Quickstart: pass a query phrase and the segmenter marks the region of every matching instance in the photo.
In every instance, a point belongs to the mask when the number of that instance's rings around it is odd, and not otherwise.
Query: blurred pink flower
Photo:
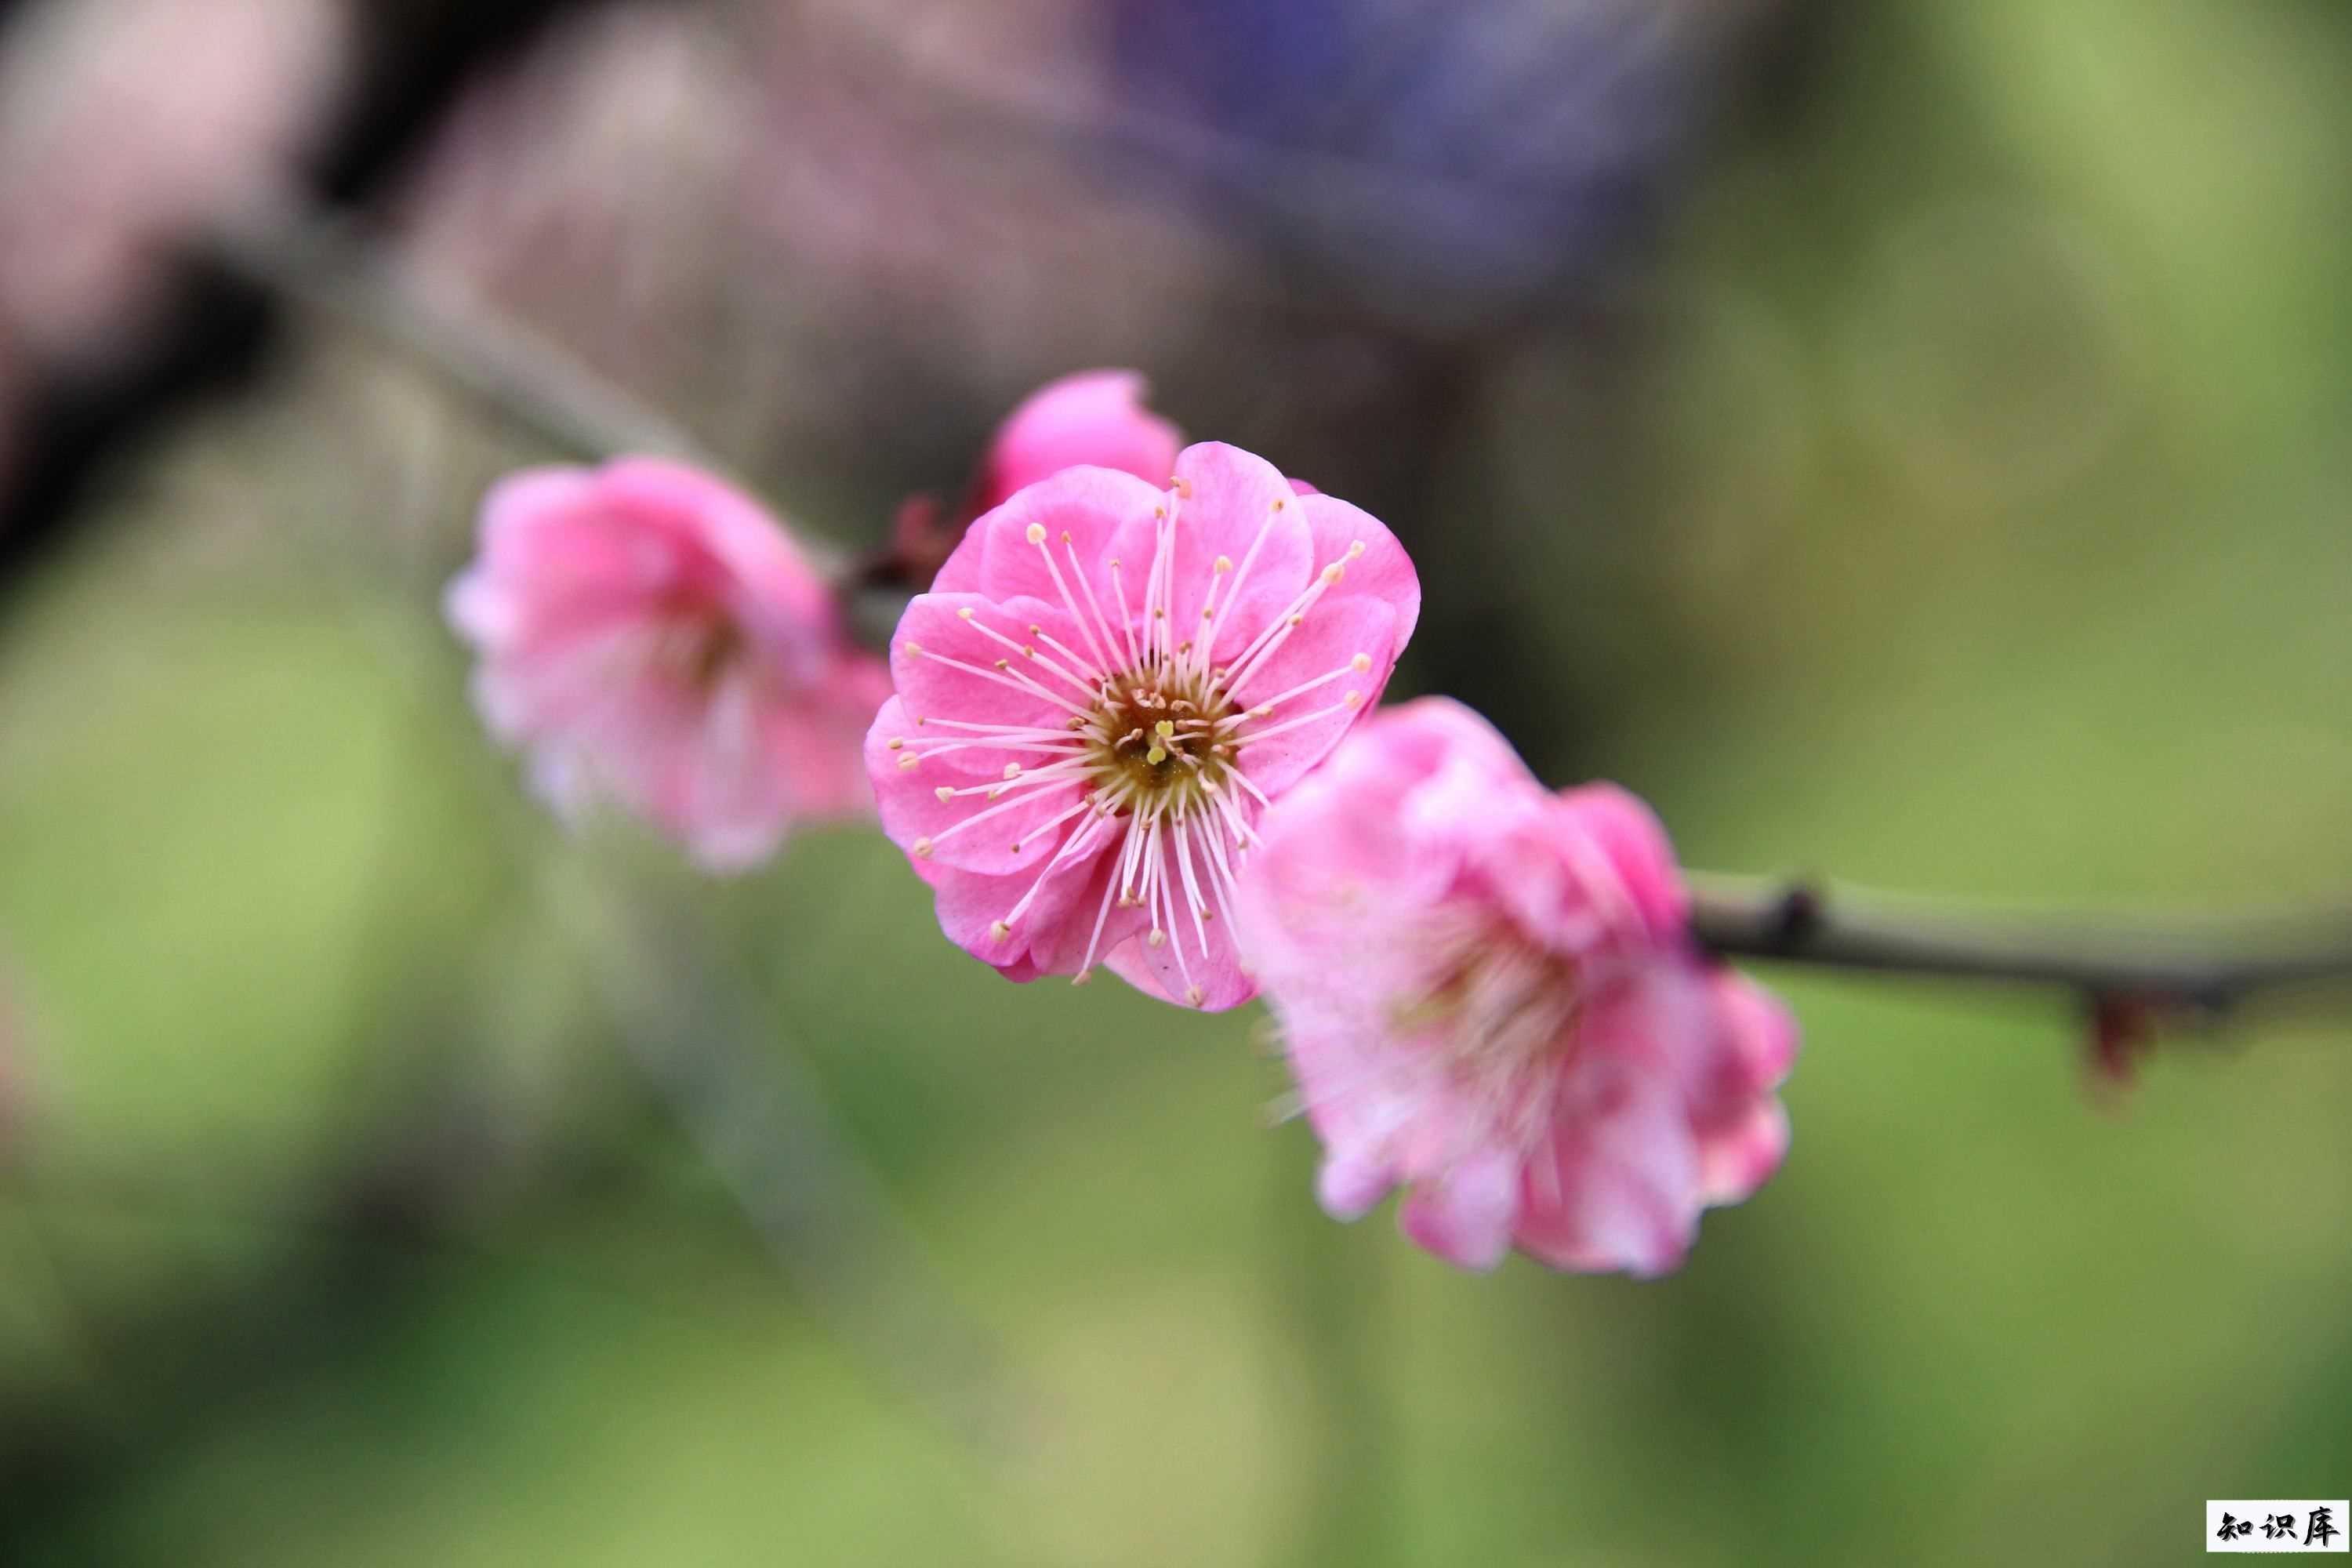
[[[1793,1021],[1767,993],[1698,955],[1686,938],[1685,897],[1668,842],[1646,806],[1612,784],[1549,793],[1486,721],[1452,700],[1428,698],[1371,719],[1271,813],[1236,898],[1244,948],[1283,1031],[1306,1114],[1326,1146],[1318,1195],[1336,1218],[1356,1218],[1398,1184],[1410,1186],[1401,1222],[1414,1241],[1464,1268],[1491,1268],[1513,1245],[1557,1268],[1657,1274],[1679,1265],[1705,1206],[1745,1199],[1774,1170],[1787,1145],[1786,1116],[1774,1093],[1797,1048]]]
[[[1254,994],[1233,945],[1231,885],[1265,806],[1306,775],[1378,697],[1419,616],[1420,588],[1410,559],[1381,522],[1334,497],[1299,496],[1268,462],[1226,445],[1203,443],[1181,453],[1166,490],[1113,468],[1076,467],[1022,490],[973,525],[934,584],[908,605],[893,642],[898,694],[880,711],[866,746],[885,829],[934,889],[947,935],[1014,980],[1089,972],[1098,960],[1150,994],[1219,1010]]]
[[[717,480],[680,465],[637,458],[596,469],[545,468],[512,475],[492,489],[482,506],[479,558],[449,585],[446,608],[452,626],[481,653],[474,695],[487,723],[502,741],[530,749],[537,785],[568,816],[599,794],[610,795],[680,839],[699,864],[714,872],[745,868],[772,854],[795,820],[864,814],[871,802],[859,766],[859,735],[889,686],[880,660],[852,647],[827,584],[760,505]]]
[[[1017,490],[1074,466],[1093,465],[1121,470],[1158,486],[1168,480],[1182,440],[1177,426],[1145,407],[1146,382],[1141,374],[1128,370],[1099,370],[1073,374],[1048,383],[1023,401],[997,429],[961,510],[950,516],[934,496],[918,495],[902,503],[897,517],[890,563],[895,580],[916,584],[930,584],[973,520],[1001,505]]]
[[[1148,384],[1139,373],[1125,370],[1099,370],[1071,374],[1050,382],[1022,402],[997,430],[978,479],[973,514],[991,511],[1018,490],[1071,467],[1089,464],[1120,470],[1159,486],[1169,479],[1182,441],[1178,427],[1144,406]]]

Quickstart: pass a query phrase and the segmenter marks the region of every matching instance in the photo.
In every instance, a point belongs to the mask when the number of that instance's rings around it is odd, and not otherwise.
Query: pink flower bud
[[[974,520],[1002,504],[1016,491],[1073,467],[1090,465],[1118,469],[1159,487],[1168,482],[1181,440],[1176,427],[1144,407],[1145,379],[1134,371],[1102,370],[1071,374],[1049,383],[1023,401],[998,429],[961,510],[951,512],[934,497],[919,494],[902,502],[894,525],[889,564],[895,579],[913,584],[931,584]]]
[[[1071,374],[1047,384],[1019,405],[996,432],[978,479],[974,514],[992,510],[1016,491],[1074,466],[1090,465],[1118,469],[1158,486],[1167,483],[1181,443],[1176,427],[1144,406],[1145,378],[1134,371],[1103,370]]]

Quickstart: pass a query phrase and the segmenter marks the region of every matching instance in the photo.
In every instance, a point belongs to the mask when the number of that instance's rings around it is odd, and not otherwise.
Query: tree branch
[[[1702,876],[1693,878],[1692,931],[1700,946],[1717,955],[1951,980],[2068,989],[2095,1002],[2116,999],[2222,1016],[2260,993],[2352,980],[2352,906],[2264,915],[2173,919],[2035,916],[1952,909],[1847,891],[1832,892],[1803,883]]]
[[[436,297],[403,268],[378,254],[369,243],[322,212],[289,206],[267,222],[215,236],[212,253],[228,274],[253,288],[355,330],[438,376],[486,412],[571,458],[595,464],[627,456],[667,456],[725,477],[730,470],[677,424],[523,325],[481,307]],[[816,569],[841,586],[854,616],[861,611],[854,569],[831,544],[796,527],[790,530],[795,543]],[[887,643],[888,624],[873,639]]]
[[[718,467],[679,426],[540,337],[508,319],[428,297],[418,282],[322,213],[289,207],[268,222],[216,235],[215,250],[223,265],[255,286],[345,324],[434,371],[485,409],[572,457],[595,462],[631,454],[672,456],[709,468]]]
[[[13,458],[0,483],[0,597],[23,581],[34,564],[103,513],[83,506],[94,479],[120,456],[158,437],[205,397],[246,387],[280,333],[277,293],[227,268],[202,233],[174,233],[155,262],[157,303],[101,360],[29,361],[14,367],[20,382]],[[604,5],[608,0],[351,0],[350,79],[315,130],[319,155],[307,160],[300,184],[316,201],[343,211],[362,208],[394,183],[472,84],[531,46],[562,19]],[[14,47],[23,0],[0,0],[0,23]]]
[[[2072,990],[2097,1008],[2128,1003],[2136,1009],[2186,1010],[2218,1019],[2257,994],[2352,979],[2352,905],[2317,911],[2202,920],[2029,917],[1822,889],[1800,882],[1695,876],[1692,928],[1698,945],[1716,955],[1935,978]],[[716,468],[676,426],[518,325],[430,299],[411,280],[327,217],[298,210],[221,241],[218,251],[235,274],[268,291],[341,320],[437,372],[479,404],[569,455],[594,461],[627,453],[663,453]],[[837,577],[846,569],[820,547],[808,546]]]

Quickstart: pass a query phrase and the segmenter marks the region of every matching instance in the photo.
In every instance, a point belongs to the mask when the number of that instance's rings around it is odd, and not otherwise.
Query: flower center
[[[734,617],[718,609],[687,613],[661,626],[649,656],[652,666],[694,693],[708,695],[748,649],[748,639]]]
[[[1431,945],[1443,955],[1433,970],[1438,978],[1426,991],[1393,1008],[1392,1018],[1402,1031],[1434,1031],[1442,1037],[1447,1067],[1459,1083],[1490,1091],[1504,1092],[1560,1065],[1570,1051],[1586,988],[1575,960],[1535,945],[1514,927],[1484,921],[1475,931],[1440,934]]]
[[[1116,812],[1124,816],[1156,802],[1164,813],[1181,819],[1225,787],[1238,751],[1232,735],[1236,723],[1228,695],[1212,689],[1206,673],[1184,668],[1124,671],[1105,680],[1090,717],[1072,723],[1085,740],[1088,782],[1101,800],[1118,803]]]

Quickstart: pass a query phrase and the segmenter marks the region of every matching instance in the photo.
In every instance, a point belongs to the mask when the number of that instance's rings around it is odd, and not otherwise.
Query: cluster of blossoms
[[[478,558],[450,584],[445,605],[452,626],[479,654],[473,695],[486,723],[503,742],[529,750],[536,788],[568,820],[606,797],[673,835],[707,870],[745,870],[773,855],[793,823],[869,816],[873,809],[858,745],[891,688],[885,665],[853,644],[833,585],[762,506],[725,483],[682,465],[639,458],[601,468],[529,469],[495,486],[481,508]],[[974,515],[1080,461],[1109,462],[1134,473],[1167,473],[1180,444],[1174,428],[1142,408],[1139,375],[1104,371],[1068,377],[1037,392],[1000,429],[974,485]],[[901,551],[919,556],[932,546],[925,534],[901,538]]]
[[[1000,430],[959,537],[898,621],[887,667],[852,647],[828,584],[755,503],[690,470],[644,461],[518,476],[485,503],[480,561],[451,586],[451,619],[483,652],[476,696],[495,731],[530,749],[541,786],[565,806],[604,794],[673,833],[708,867],[738,868],[771,854],[793,819],[873,808],[934,895],[946,935],[1014,981],[1109,970],[1156,998],[1214,1011],[1267,994],[1309,1121],[1325,1144],[1321,1202],[1351,1219],[1402,1185],[1406,1233],[1458,1265],[1492,1268],[1513,1246],[1557,1268],[1661,1273],[1680,1261],[1705,1206],[1745,1198],[1780,1163],[1788,1131],[1775,1089],[1794,1056],[1794,1026],[1772,999],[1697,952],[1671,848],[1646,807],[1611,785],[1547,792],[1484,720],[1443,699],[1373,712],[1421,607],[1413,563],[1381,521],[1229,445],[1189,446],[1142,405],[1139,378],[1101,372],[1046,387]]]

